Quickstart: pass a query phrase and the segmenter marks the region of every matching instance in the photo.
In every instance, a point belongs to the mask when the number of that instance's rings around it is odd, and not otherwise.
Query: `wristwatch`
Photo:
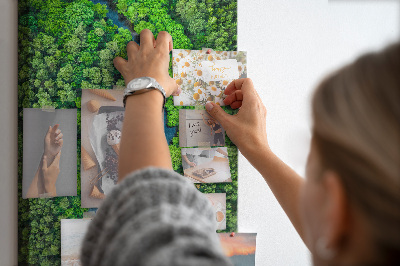
[[[126,102],[126,98],[131,95],[136,94],[141,94],[155,89],[160,91],[162,94],[164,99],[162,111],[164,108],[166,100],[166,94],[164,89],[163,88],[154,78],[150,77],[142,77],[131,80],[127,85],[127,86],[124,91],[123,103],[125,108]]]

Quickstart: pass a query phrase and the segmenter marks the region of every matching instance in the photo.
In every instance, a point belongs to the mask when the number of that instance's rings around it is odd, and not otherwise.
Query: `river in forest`
[[[107,0],[91,0],[94,4],[101,3],[99,4],[106,5],[107,7],[108,12],[107,14],[107,18],[108,18],[116,25],[125,29],[127,29],[132,33],[132,37],[134,41],[138,42],[139,35],[135,32],[132,28],[128,27],[126,21],[120,19],[119,15],[117,11],[112,9],[109,4]]]
[[[106,0],[90,0],[95,4],[99,3],[107,6],[108,14],[107,12],[107,17],[112,20],[114,24],[125,29],[127,29],[132,33],[132,37],[134,41],[138,43],[139,39],[139,35],[136,32],[126,25],[126,21],[120,20],[118,12],[117,12],[110,7],[108,1]],[[176,135],[178,126],[172,127],[168,127],[167,124],[167,114],[165,109],[164,114],[164,126],[167,143],[170,144],[172,143],[172,138]]]

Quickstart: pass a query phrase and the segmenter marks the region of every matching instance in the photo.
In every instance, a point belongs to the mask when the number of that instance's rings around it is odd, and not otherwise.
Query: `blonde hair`
[[[313,129],[313,137],[323,166],[336,171],[340,176],[348,198],[363,214],[371,229],[370,233],[374,243],[377,257],[381,263],[400,263],[400,134],[400,42],[388,47],[380,53],[372,53],[364,55],[351,64],[344,67],[325,79],[319,86],[315,92],[312,103],[314,124]]]

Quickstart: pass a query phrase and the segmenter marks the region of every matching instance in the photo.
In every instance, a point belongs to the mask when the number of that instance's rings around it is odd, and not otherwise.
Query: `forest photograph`
[[[21,265],[61,265],[61,242],[60,235],[61,219],[80,219],[89,209],[81,207],[81,138],[81,98],[83,89],[112,89],[124,87],[124,80],[113,64],[113,59],[118,56],[126,58],[126,46],[129,41],[139,42],[139,33],[146,28],[150,29],[157,38],[157,32],[166,31],[172,35],[175,49],[201,50],[206,47],[218,51],[232,51],[237,49],[237,1],[218,0],[45,0],[27,0],[18,2],[18,170],[18,214],[18,260]],[[24,108],[51,109],[77,109],[76,133],[77,195],[51,198],[22,198],[23,141],[24,124]],[[237,230],[237,147],[226,137],[225,144],[228,150],[232,183],[215,184],[197,184],[195,188],[204,193],[226,193],[226,232]],[[174,106],[172,97],[169,97],[165,106],[165,131],[175,172],[183,174],[181,149],[179,145],[179,111],[183,106]],[[235,112],[227,106],[223,108],[230,114]],[[169,72],[172,77],[172,64]]]

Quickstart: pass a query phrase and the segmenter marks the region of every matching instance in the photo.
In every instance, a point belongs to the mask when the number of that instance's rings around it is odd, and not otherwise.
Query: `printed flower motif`
[[[209,86],[208,89],[208,91],[211,95],[216,96],[220,94],[221,90],[215,86]]]
[[[239,76],[243,74],[245,70],[245,69],[244,65],[240,62],[238,62],[238,66]]]
[[[205,103],[207,101],[213,101],[223,106],[223,100],[225,96],[223,92],[232,80],[203,81],[204,75],[200,64],[205,60],[210,61],[230,59],[236,59],[238,62],[238,69],[239,75],[243,75],[246,71],[246,65],[245,54],[234,51],[214,51],[209,55],[205,51],[175,50],[173,63],[174,77],[182,89],[182,93],[178,96],[174,96],[174,104],[179,105],[192,106]]]
[[[215,96],[214,101],[217,105],[224,106],[223,99],[222,97],[216,97]]]

